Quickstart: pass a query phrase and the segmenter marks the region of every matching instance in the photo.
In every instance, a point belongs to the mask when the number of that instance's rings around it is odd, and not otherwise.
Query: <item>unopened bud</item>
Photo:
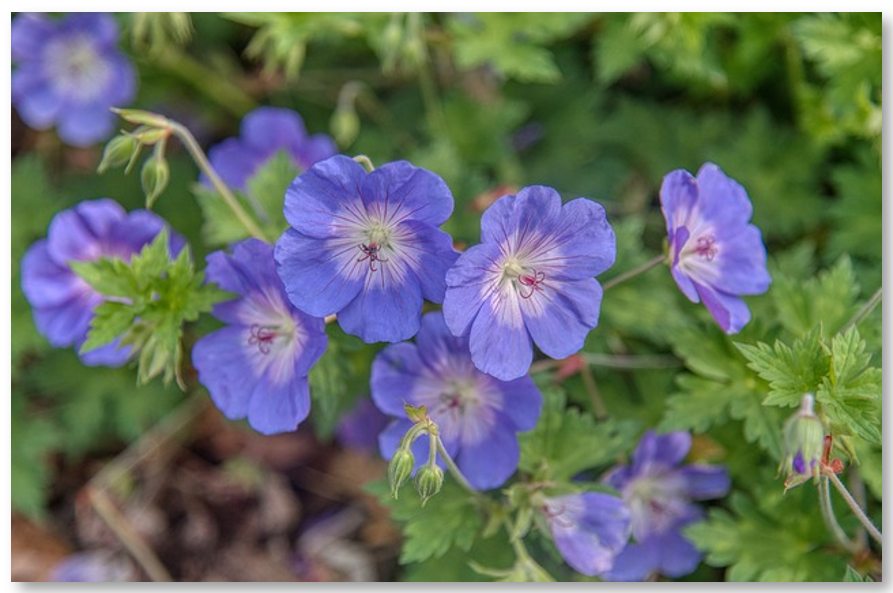
[[[411,451],[407,448],[398,448],[391,460],[388,469],[388,475],[392,497],[397,499],[399,489],[408,479],[412,473],[415,463],[414,457]]]
[[[417,473],[415,480],[416,489],[420,496],[422,507],[426,504],[427,500],[439,492],[443,486],[444,476],[443,470],[438,465],[424,465]]]
[[[141,173],[141,181],[144,192],[146,196],[146,207],[150,209],[166,187],[170,178],[169,167],[165,159],[158,154],[154,154],[145,161]]]
[[[169,120],[165,117],[159,114],[142,110],[132,109],[125,109],[111,108],[111,110],[130,123],[148,125],[148,126],[165,128],[169,127]]]
[[[119,167],[129,162],[133,155],[138,149],[138,142],[134,137],[129,134],[121,134],[108,142],[103,152],[102,158],[97,169],[98,173],[102,173],[111,168]]]
[[[789,488],[800,484],[819,473],[825,440],[825,429],[820,419],[814,412],[814,397],[810,394],[805,394],[802,399],[800,408],[796,414],[789,418],[785,425],[784,434],[785,457],[783,461],[783,468],[787,475],[785,486]]]

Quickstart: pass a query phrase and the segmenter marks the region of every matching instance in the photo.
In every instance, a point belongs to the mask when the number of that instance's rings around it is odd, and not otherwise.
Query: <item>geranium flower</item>
[[[738,295],[755,295],[764,293],[772,282],[766,267],[766,251],[759,228],[749,223],[752,213],[752,205],[743,187],[729,177],[715,164],[707,163],[700,168],[696,178],[684,170],[676,170],[665,176],[660,192],[661,207],[666,220],[672,264],[671,273],[682,292],[694,303],[702,301],[723,330],[729,334],[737,333],[750,319],[749,308]]]
[[[390,422],[390,418],[379,410],[368,396],[363,396],[354,407],[340,418],[336,430],[337,437],[340,444],[346,448],[360,452],[377,455],[379,435]]]
[[[241,123],[240,136],[226,139],[210,148],[208,154],[210,163],[228,186],[243,191],[247,189],[247,181],[274,156],[281,151],[286,151],[300,171],[305,171],[318,162],[337,154],[337,148],[332,138],[325,134],[308,135],[303,118],[296,112],[285,108],[260,107],[245,115]],[[202,182],[210,186],[210,181],[203,177]]]
[[[247,418],[250,426],[264,435],[292,431],[307,417],[310,407],[308,372],[327,347],[324,319],[309,316],[291,307],[275,269],[272,246],[257,239],[248,239],[235,245],[230,256],[220,250],[208,255],[207,279],[225,290],[238,294],[238,298],[216,305],[212,314],[229,325],[201,338],[192,349],[192,361],[198,372],[199,382],[207,388],[216,406],[231,420]]]
[[[277,268],[292,303],[306,314],[323,317],[337,312],[341,329],[368,342],[397,342],[410,338],[418,332],[423,298],[439,303],[443,300],[445,274],[457,257],[450,236],[437,228],[453,211],[453,198],[444,181],[432,173],[403,161],[389,163],[367,174],[363,167],[348,157],[338,155],[317,164],[292,182],[285,196],[285,216],[291,226],[277,242],[275,253]]]
[[[468,335],[472,359],[477,368],[502,380],[510,380],[524,375],[533,361],[533,342],[548,356],[558,359],[572,355],[582,349],[587,333],[598,324],[602,290],[594,276],[608,269],[616,259],[615,236],[601,205],[584,198],[575,199],[562,206],[561,198],[553,188],[541,186],[523,188],[516,196],[503,196],[484,212],[481,222],[481,243],[464,252],[445,277],[447,286],[443,309],[446,323],[454,335]]]
[[[55,125],[60,138],[67,143],[78,146],[86,146],[106,138],[111,134],[116,116],[109,110],[111,106],[126,106],[135,96],[136,72],[129,60],[117,49],[118,27],[113,17],[105,13],[72,13],[60,20],[54,20],[42,14],[24,13],[13,19],[11,27],[11,57],[16,66],[11,78],[12,103],[25,123],[33,128],[43,130]]]
[[[617,558],[613,569],[603,576],[608,580],[621,581],[642,581],[654,571],[675,578],[691,573],[696,567],[703,556],[682,533],[682,528],[703,517],[703,510],[692,502],[722,497],[729,491],[730,481],[726,468],[716,466],[694,465],[679,466],[691,447],[691,436],[685,432],[675,432],[662,435],[649,431],[643,437],[633,454],[632,465],[616,467],[605,477],[605,481],[620,492],[631,513],[633,535],[636,541],[628,545]]]
[[[415,344],[405,343],[390,345],[379,354],[373,363],[371,377],[372,399],[381,411],[395,418],[380,436],[380,446],[383,457],[390,459],[398,448],[401,438],[412,426],[405,413],[404,404],[427,407],[427,414],[437,424],[444,445],[472,486],[479,489],[495,488],[504,483],[516,470],[519,459],[518,431],[532,430],[541,412],[542,395],[530,377],[526,376],[510,382],[500,381],[477,370],[470,359],[467,339],[454,337],[447,328],[439,311],[424,315]],[[428,460],[429,439],[424,436],[415,441],[413,448],[417,468]]]
[[[583,493],[547,498],[541,511],[545,517],[557,548],[568,564],[580,573],[590,576],[598,576],[611,569],[618,554],[625,546],[630,536],[630,513],[619,498],[603,493]]]
[[[160,217],[146,210],[138,210],[128,213],[112,199],[100,199],[81,203],[56,215],[49,226],[47,238],[38,241],[28,249],[22,260],[22,289],[31,306],[37,330],[55,347],[75,346],[78,350],[86,340],[95,307],[105,299],[69,267],[70,261],[93,261],[105,257],[116,257],[127,261],[155,238],[166,225]],[[131,349],[116,342],[79,354],[81,361],[88,365],[119,366],[127,361]],[[169,247],[174,255],[186,244],[179,235],[171,233]]]

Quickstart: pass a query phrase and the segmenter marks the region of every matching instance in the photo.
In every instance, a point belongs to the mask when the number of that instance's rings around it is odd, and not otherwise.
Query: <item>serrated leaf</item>
[[[378,497],[380,502],[391,509],[391,518],[404,526],[404,541],[400,559],[401,565],[443,556],[452,549],[468,552],[483,527],[483,518],[473,499],[448,476],[440,492],[428,500],[424,508],[415,489],[406,488],[398,500],[391,496],[389,484],[385,481],[371,482],[365,489]]]
[[[630,421],[610,420],[598,422],[591,416],[578,410],[566,407],[566,398],[561,390],[554,388],[544,390],[544,405],[540,418],[534,430],[519,434],[521,453],[519,469],[545,479],[568,480],[583,470],[594,468],[614,462],[618,455],[631,448],[635,442],[637,423]]]
[[[667,398],[667,408],[665,415],[658,428],[660,431],[689,430],[702,433],[714,425],[723,424],[728,418],[728,410],[733,398],[741,395],[722,383],[688,374],[678,376],[677,381],[680,391]]]
[[[871,577],[867,575],[863,576],[849,565],[847,565],[845,575],[841,582],[875,582]]]
[[[827,336],[832,335],[851,317],[855,310],[855,302],[859,292],[859,287],[854,274],[851,261],[848,257],[842,256],[833,267],[820,273],[815,277],[804,281],[798,278],[788,277],[777,277],[770,294],[778,312],[778,318],[783,327],[795,336],[802,336],[821,324]]]
[[[137,282],[127,265],[118,258],[103,258],[93,261],[69,261],[70,268],[76,273],[95,290],[104,295],[128,298],[132,296],[138,291]]]
[[[87,339],[81,347],[81,352],[88,352],[96,348],[109,344],[126,332],[133,323],[136,318],[137,313],[134,308],[126,304],[112,301],[105,301],[97,306],[94,310],[94,316],[91,322]]]

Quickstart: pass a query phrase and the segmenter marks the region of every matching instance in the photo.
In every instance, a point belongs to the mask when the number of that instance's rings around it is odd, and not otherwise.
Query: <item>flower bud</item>
[[[145,161],[141,173],[141,181],[144,192],[146,196],[146,204],[147,208],[151,209],[154,203],[164,190],[168,183],[170,174],[168,165],[165,159],[157,154],[154,154]]]
[[[122,118],[130,123],[148,125],[148,126],[165,128],[169,127],[169,120],[162,115],[142,110],[132,109],[124,109],[112,108],[112,111],[116,113]]]
[[[825,429],[820,419],[814,412],[814,398],[812,394],[804,394],[799,411],[786,422],[783,435],[784,439],[785,455],[783,462],[783,467],[787,475],[786,488],[798,485],[810,478],[818,475],[819,467],[822,457],[825,438]]]
[[[99,165],[97,170],[101,174],[110,168],[118,167],[130,161],[131,157],[138,149],[138,142],[134,137],[129,134],[121,134],[108,142],[105,148]]]
[[[427,500],[439,492],[443,486],[444,476],[443,470],[438,465],[424,465],[418,472],[415,479],[416,488],[421,498],[422,507],[426,504]]]
[[[410,449],[406,448],[398,448],[390,462],[388,469],[388,476],[393,498],[397,499],[399,489],[410,476],[413,470],[415,463],[414,457]]]

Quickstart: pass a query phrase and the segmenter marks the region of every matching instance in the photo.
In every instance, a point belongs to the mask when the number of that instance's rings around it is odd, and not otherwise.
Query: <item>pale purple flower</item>
[[[378,436],[390,422],[390,418],[379,410],[368,396],[363,396],[354,407],[340,418],[336,430],[339,443],[349,449],[370,454],[378,452]]]
[[[71,13],[60,19],[54,19],[40,13],[22,13],[14,19],[11,26],[11,57],[16,66],[11,78],[12,103],[25,123],[35,129],[46,129],[55,125],[60,138],[71,145],[86,146],[106,138],[112,133],[116,116],[108,108],[128,105],[135,95],[136,72],[129,60],[117,49],[118,27],[112,15],[105,13]]]
[[[403,161],[388,163],[370,173],[352,159],[338,155],[321,162],[296,178],[286,192],[284,212],[290,226],[276,244],[275,256],[278,270],[292,303],[307,314],[322,317],[336,313],[342,330],[368,342],[398,342],[412,337],[418,332],[423,298],[439,304],[443,299],[445,274],[457,257],[450,236],[438,228],[452,213],[453,199],[448,187],[437,175]]]
[[[309,135],[302,118],[297,112],[285,108],[261,107],[245,115],[241,123],[240,136],[226,139],[210,148],[207,155],[213,167],[228,186],[243,191],[247,190],[247,181],[273,157],[280,151],[286,152],[300,171],[305,171],[318,162],[337,154],[337,148],[332,138],[324,134]],[[203,176],[202,182],[210,186],[209,181]]]
[[[691,435],[685,432],[675,432],[662,435],[649,431],[643,437],[633,454],[632,465],[616,467],[605,478],[606,483],[618,490],[631,513],[632,531],[636,543],[630,543],[618,556],[614,566],[603,578],[615,581],[639,581],[656,572],[675,578],[688,574],[696,568],[702,555],[682,533],[683,527],[701,518],[704,512],[693,501],[723,497],[730,488],[730,480],[725,467],[700,465],[679,466],[691,447]]]
[[[541,510],[545,518],[559,552],[568,564],[577,571],[588,576],[600,575],[611,569],[619,552],[625,547],[630,535],[630,513],[619,498],[607,494],[591,492],[547,498]]]
[[[755,295],[765,293],[771,282],[766,265],[766,251],[759,228],[751,224],[752,205],[744,188],[728,176],[715,164],[707,163],[700,168],[696,178],[684,170],[676,170],[665,176],[660,192],[661,205],[666,221],[672,264],[672,274],[681,291],[693,302],[703,302],[722,329],[729,334],[737,333],[750,319],[750,311],[739,295]]]
[[[387,460],[393,456],[402,437],[412,426],[405,413],[404,404],[427,407],[428,416],[437,424],[444,445],[472,486],[479,489],[495,488],[503,484],[516,470],[520,456],[517,433],[534,427],[541,413],[542,395],[529,375],[506,383],[480,372],[474,366],[469,355],[467,339],[454,337],[447,328],[439,311],[424,315],[415,343],[401,343],[388,346],[376,358],[372,365],[371,388],[373,400],[380,410],[395,418],[380,437],[381,453]],[[417,468],[428,460],[428,438],[424,436],[415,442],[413,449]]]
[[[257,239],[249,239],[234,245],[231,256],[219,250],[209,255],[206,279],[237,295],[236,299],[217,304],[212,314],[228,325],[201,338],[192,349],[192,361],[198,372],[199,382],[207,388],[216,406],[231,420],[247,418],[250,426],[264,435],[292,431],[307,417],[310,407],[308,372],[327,347],[324,321],[296,310],[289,302],[275,269],[272,246]]]
[[[160,217],[146,210],[138,210],[128,213],[116,202],[110,199],[100,199],[81,203],[56,215],[49,226],[47,238],[38,241],[29,248],[22,260],[22,289],[31,306],[37,330],[55,347],[75,346],[78,350],[86,340],[95,307],[104,301],[104,297],[73,271],[69,265],[70,261],[93,261],[105,257],[116,257],[128,261],[154,239],[166,225]],[[126,362],[131,352],[129,347],[121,348],[117,340],[111,344],[78,354],[86,365],[120,366]],[[179,235],[171,233],[169,245],[172,254],[177,254],[186,243]]]
[[[52,569],[48,579],[51,582],[126,582],[133,581],[136,576],[134,569],[130,562],[125,558],[113,556],[106,551],[87,551],[73,554],[62,559]]]
[[[557,359],[568,357],[581,349],[589,331],[597,326],[603,290],[594,277],[612,266],[616,255],[615,236],[602,206],[586,198],[578,198],[563,205],[559,194],[550,187],[533,186],[522,189],[516,196],[503,196],[484,212],[481,222],[481,244],[472,247],[461,255],[446,277],[447,288],[443,308],[447,325],[454,335],[469,336],[471,355],[476,368],[503,380],[510,380],[524,375],[533,361],[533,342],[547,355]]]

